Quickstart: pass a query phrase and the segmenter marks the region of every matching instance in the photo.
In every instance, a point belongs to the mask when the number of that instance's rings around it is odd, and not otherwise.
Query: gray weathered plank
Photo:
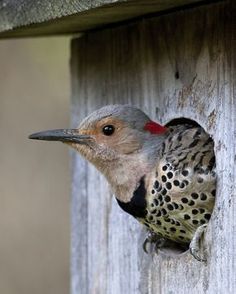
[[[5,38],[49,35],[75,33],[100,27],[108,24],[126,20],[149,13],[164,11],[165,10],[180,7],[184,5],[198,3],[206,3],[211,1],[201,0],[89,0],[44,0],[40,1],[30,0],[4,0],[0,2],[0,38]]]
[[[235,148],[236,130],[236,100],[235,96],[236,78],[236,59],[235,55],[236,45],[236,5],[234,0],[144,20],[133,24],[87,34],[72,43],[72,93],[73,126],[88,113],[103,105],[114,103],[128,103],[139,106],[153,118],[165,124],[173,118],[184,117],[194,119],[206,129],[214,138],[217,163],[218,184],[216,204],[206,237],[206,241],[209,254],[207,265],[197,262],[187,253],[173,257],[162,255],[148,256],[142,252],[141,246],[144,235],[140,225],[130,216],[122,212],[110,194],[105,180],[91,165],[86,163],[79,155],[74,155],[73,169],[72,240],[72,293],[110,293],[114,294],[127,293],[169,293],[212,293],[216,294],[221,293],[234,294],[236,290],[236,260],[235,253],[236,241],[235,232],[236,220],[235,216],[236,210],[236,152]]]

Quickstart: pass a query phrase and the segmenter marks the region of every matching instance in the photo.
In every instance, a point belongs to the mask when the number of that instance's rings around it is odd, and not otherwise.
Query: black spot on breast
[[[207,199],[207,195],[205,193],[201,193],[200,198],[202,201],[208,200]]]
[[[172,184],[169,182],[166,183],[166,187],[169,191],[172,187]]]
[[[166,201],[164,202],[170,202],[171,200],[170,196],[166,195],[164,200]]]
[[[181,182],[179,187],[182,189],[186,186],[185,185],[182,181],[182,184]]]
[[[159,195],[158,199],[160,200],[158,201],[163,201],[163,199],[162,195]]]
[[[207,212],[204,216],[206,220],[209,220],[211,216],[212,215],[208,213]]]
[[[156,199],[154,199],[154,203],[156,207],[157,206],[159,205],[159,201]]]
[[[166,165],[161,168],[163,169],[161,170],[166,171],[168,167]]]
[[[188,176],[188,172],[189,174],[188,170],[183,170],[182,173],[183,176]]]
[[[186,186],[189,185],[189,182],[186,180],[183,181],[183,182]]]
[[[196,199],[200,196],[196,193],[192,193],[191,196],[193,199]]]
[[[154,186],[155,189],[158,189],[159,187],[159,182],[157,181],[155,181]]]
[[[172,203],[175,209],[178,209],[179,207],[179,205],[177,203],[173,202]]]
[[[175,186],[179,186],[180,184],[180,182],[178,180],[174,180],[173,182]]]
[[[153,216],[151,214],[148,218],[148,221],[152,221],[153,220]]]
[[[156,216],[159,217],[161,216],[161,212],[162,211],[158,210]]]
[[[167,176],[170,180],[173,176],[173,173],[172,172],[168,172],[167,175]]]
[[[166,215],[167,213],[167,211],[163,208],[161,209],[162,215]]]
[[[138,217],[142,218],[146,216],[147,213],[146,208],[146,201],[145,197],[146,193],[145,182],[144,180],[145,178],[144,176],[140,179],[138,188],[134,191],[133,196],[129,202],[123,202],[116,198],[117,201],[120,207],[126,212],[134,216],[134,217]]]
[[[192,206],[196,203],[192,200],[190,200],[188,204],[190,206]]]
[[[162,176],[162,181],[165,182],[167,181],[167,179],[165,175]]]
[[[173,204],[168,204],[167,207],[169,210],[173,210],[175,208],[171,205]]]
[[[161,191],[162,195],[166,195],[167,194],[167,190],[165,188]]]

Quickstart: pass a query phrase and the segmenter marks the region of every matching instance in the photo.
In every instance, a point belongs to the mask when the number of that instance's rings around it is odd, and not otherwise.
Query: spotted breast
[[[147,190],[146,197],[146,211],[145,218],[138,219],[151,230],[160,236],[174,241],[180,243],[190,243],[191,240],[196,230],[199,226],[208,222],[211,216],[214,204],[216,190],[215,189],[216,181],[215,170],[215,160],[213,148],[213,140],[205,132],[202,128],[185,125],[180,125],[170,128],[169,134],[163,143],[160,158],[154,171],[146,180],[146,186]]]

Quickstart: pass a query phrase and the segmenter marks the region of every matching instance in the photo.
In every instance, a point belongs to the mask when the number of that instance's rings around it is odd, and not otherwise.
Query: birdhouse
[[[72,179],[71,294],[104,293],[207,293],[236,293],[236,258],[234,252],[236,244],[235,232],[236,220],[236,169],[235,141],[236,137],[236,100],[235,96],[236,80],[236,5],[234,0],[210,1],[188,0],[109,1],[31,1],[21,0],[21,7],[17,1],[4,0],[0,5],[0,38],[14,38],[71,34],[71,110],[72,128],[88,114],[104,105],[113,104],[131,104],[139,107],[153,119],[163,124],[192,121],[203,127],[214,140],[216,160],[217,188],[215,207],[204,238],[204,243],[207,250],[207,263],[197,262],[187,251],[179,253],[170,251],[147,255],[142,249],[145,231],[132,217],[122,211],[114,200],[104,177],[79,155],[73,152],[72,159],[73,170]]]

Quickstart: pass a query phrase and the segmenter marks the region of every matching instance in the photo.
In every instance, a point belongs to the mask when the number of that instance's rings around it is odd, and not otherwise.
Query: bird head
[[[77,129],[62,129],[45,131],[33,134],[29,136],[30,139],[54,141],[61,141],[69,145],[75,149],[87,159],[95,165],[99,170],[103,172],[110,167],[114,168],[114,162],[117,165],[129,161],[136,156],[136,160],[138,160],[139,154],[147,154],[148,157],[149,150],[153,149],[155,142],[159,142],[167,130],[166,128],[150,120],[150,118],[143,112],[139,109],[128,105],[110,105],[101,108],[92,113],[81,122]]]

